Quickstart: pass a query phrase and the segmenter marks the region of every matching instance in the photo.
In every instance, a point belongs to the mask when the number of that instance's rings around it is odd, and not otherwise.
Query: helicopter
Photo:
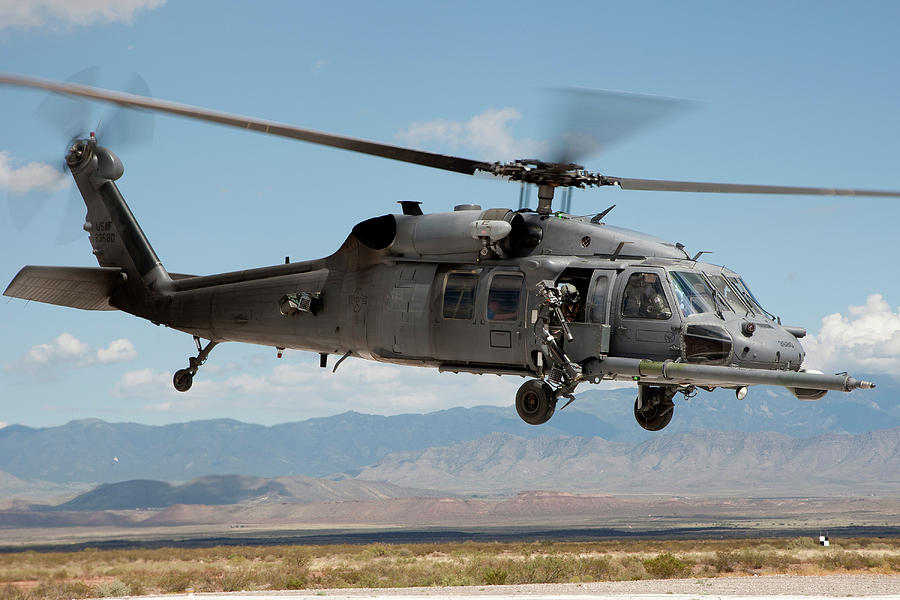
[[[582,217],[552,208],[556,189],[600,187],[671,192],[867,196],[898,197],[900,192],[623,178],[589,171],[575,162],[532,159],[487,162],[353,138],[96,87],[11,74],[0,74],[0,84],[28,87],[132,108],[171,114],[468,175],[485,174],[538,187],[537,209],[486,208],[461,203],[450,212],[424,214],[419,202],[400,201],[401,211],[359,221],[336,252],[323,258],[203,276],[167,272],[116,185],[125,172],[121,160],[92,133],[71,142],[64,159],[87,208],[84,226],[99,267],[24,266],[5,290],[5,296],[88,310],[119,310],[193,336],[198,352],[173,374],[173,388],[185,393],[217,344],[229,341],[253,344],[318,353],[323,369],[335,355],[334,372],[347,357],[437,369],[442,372],[507,375],[526,378],[514,398],[518,415],[527,423],[540,426],[552,417],[560,400],[572,403],[577,386],[613,380],[637,383],[634,418],[646,430],[659,431],[672,421],[675,396],[728,387],[742,400],[752,384],[787,387],[799,400],[820,400],[827,392],[874,388],[876,384],[843,374],[829,375],[803,369],[805,328],[785,324],[764,308],[738,272],[688,256],[684,246],[604,222],[611,208]]]

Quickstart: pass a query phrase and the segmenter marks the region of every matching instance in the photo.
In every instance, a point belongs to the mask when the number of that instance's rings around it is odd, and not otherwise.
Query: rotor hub
[[[86,139],[78,139],[73,142],[66,154],[65,158],[66,164],[71,171],[75,172],[89,159],[96,144],[96,138],[92,132],[90,138]]]
[[[576,187],[583,188],[591,186],[610,185],[606,178],[599,174],[586,171],[582,165],[571,163],[556,163],[546,162],[534,159],[522,159],[504,163],[496,162],[487,164],[478,169],[496,176],[540,186],[545,185],[556,187]]]

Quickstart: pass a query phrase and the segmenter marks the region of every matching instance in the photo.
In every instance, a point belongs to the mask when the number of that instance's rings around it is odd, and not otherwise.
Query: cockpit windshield
[[[736,309],[751,312],[754,310],[742,300],[737,290],[729,284],[724,276],[716,274],[707,273],[707,276],[719,294],[719,298],[723,300]]]
[[[694,314],[712,312],[716,312],[716,304],[713,291],[701,273],[673,271],[671,272],[673,285],[678,304],[682,312],[686,316]]]
[[[762,316],[767,316],[771,319],[773,318],[770,313],[769,313],[762,308],[760,303],[752,293],[742,278],[729,276],[728,281],[735,287],[744,303],[750,306],[751,310]]]

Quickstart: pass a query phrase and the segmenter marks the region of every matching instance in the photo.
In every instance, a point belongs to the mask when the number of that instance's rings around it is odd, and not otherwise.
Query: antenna
[[[600,223],[604,217],[608,214],[614,209],[616,205],[614,204],[608,208],[591,218],[590,222],[596,224]]]

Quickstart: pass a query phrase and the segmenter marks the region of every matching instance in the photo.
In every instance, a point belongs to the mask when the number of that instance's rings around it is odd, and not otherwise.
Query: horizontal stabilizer
[[[175,273],[171,273],[170,271],[169,275],[172,280],[177,280],[188,279],[192,278],[197,277],[197,275],[189,274]]]
[[[123,274],[120,268],[97,267],[26,266],[19,271],[4,293],[5,296],[88,310],[117,310],[108,303],[114,286]]]

